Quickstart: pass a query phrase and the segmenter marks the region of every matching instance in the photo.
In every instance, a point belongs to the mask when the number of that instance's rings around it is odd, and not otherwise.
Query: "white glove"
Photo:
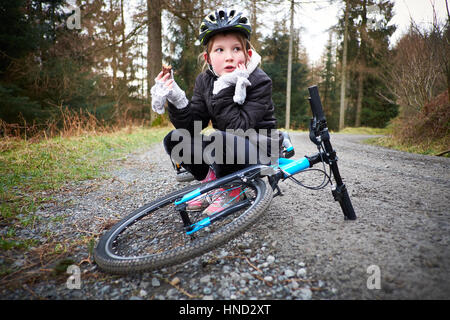
[[[238,77],[235,90],[235,93],[233,97],[233,101],[241,105],[245,102],[246,94],[246,87],[251,85],[250,81],[246,78],[242,77]]]
[[[152,87],[150,91],[152,99],[152,110],[158,113],[159,114],[163,114],[165,111],[164,106],[166,102],[168,93],[170,89],[166,86],[164,81],[155,79],[155,85],[153,86]]]
[[[185,108],[188,104],[189,103],[188,99],[187,99],[184,91],[179,87],[175,81],[173,81],[173,86],[171,90],[169,90],[167,97],[168,101],[172,103],[177,109],[181,109]],[[172,71],[171,77],[173,80],[173,69]]]
[[[173,81],[171,85],[167,86],[165,81],[161,79],[155,78],[155,84],[150,90],[152,98],[152,109],[159,114],[165,113],[164,106],[167,100],[173,104],[176,108],[181,109],[187,106],[188,102],[184,90],[180,89],[176,82],[173,79],[173,71],[172,69],[170,79],[172,79]]]
[[[228,87],[232,85],[236,85],[235,91],[235,95],[233,97],[233,101],[239,104],[243,104],[245,100],[246,96],[246,87],[251,85],[250,81],[248,80],[249,74],[247,70],[239,68],[230,73],[227,73],[219,77],[214,83],[213,94],[217,94],[223,89]]]

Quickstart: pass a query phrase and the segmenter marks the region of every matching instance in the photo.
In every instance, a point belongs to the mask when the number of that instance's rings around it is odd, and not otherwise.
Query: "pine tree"
[[[364,126],[384,127],[393,116],[397,115],[397,106],[384,99],[380,93],[385,92],[386,88],[380,77],[380,63],[388,51],[389,37],[395,30],[395,26],[387,26],[393,15],[392,9],[393,5],[392,1],[384,0],[348,0],[349,7],[348,28],[348,50],[347,54],[348,66],[348,85],[345,123],[354,123]],[[343,35],[344,25],[344,20],[342,16],[336,28],[341,37]],[[340,63],[343,59],[343,54],[341,49],[338,56]],[[341,70],[341,80],[343,75]]]
[[[272,97],[275,107],[275,115],[277,119],[279,127],[283,127],[285,123],[286,109],[286,87],[289,45],[289,35],[285,22],[276,22],[273,34],[263,39],[261,53],[263,60],[263,69],[269,76],[272,80]],[[290,128],[307,128],[310,116],[308,115],[309,107],[307,99],[307,93],[308,73],[307,66],[303,64],[299,61],[299,38],[294,36],[293,50],[291,96],[291,105],[292,103],[291,113]],[[296,29],[295,34],[299,34]]]
[[[337,89],[335,46],[333,44],[333,35],[334,31],[329,31],[329,39],[325,49],[326,49],[325,54],[323,57],[323,63],[322,70],[320,74],[322,81],[319,85],[319,89],[321,92],[321,97],[324,110],[328,125],[331,130],[339,130],[339,105]]]

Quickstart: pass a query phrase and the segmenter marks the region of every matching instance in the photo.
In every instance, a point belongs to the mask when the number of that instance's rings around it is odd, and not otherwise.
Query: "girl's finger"
[[[161,71],[156,78],[156,80],[160,80],[162,78],[163,72],[164,71]]]
[[[166,86],[170,88],[174,87],[173,86],[173,81],[175,80],[171,79],[169,80],[165,83],[165,87]]]
[[[168,81],[166,80],[170,77],[170,73],[169,73],[165,75],[164,76],[162,79],[164,81]]]

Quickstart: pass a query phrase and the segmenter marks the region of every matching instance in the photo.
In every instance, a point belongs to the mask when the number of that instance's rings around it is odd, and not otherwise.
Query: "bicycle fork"
[[[347,220],[356,220],[356,215],[353,207],[346,187],[342,180],[338,169],[336,152],[333,149],[329,140],[325,138],[323,141],[325,150],[325,152],[321,152],[311,157],[307,157],[310,162],[312,166],[322,161],[322,159],[330,166],[332,174],[337,185],[332,189],[332,194],[335,201],[338,201],[344,214],[344,218]]]

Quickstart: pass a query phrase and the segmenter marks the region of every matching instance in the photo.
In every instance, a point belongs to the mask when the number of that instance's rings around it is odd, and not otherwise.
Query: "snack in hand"
[[[166,74],[171,72],[172,68],[172,66],[171,65],[167,65],[163,64],[162,67],[163,74],[162,76],[166,75]]]

